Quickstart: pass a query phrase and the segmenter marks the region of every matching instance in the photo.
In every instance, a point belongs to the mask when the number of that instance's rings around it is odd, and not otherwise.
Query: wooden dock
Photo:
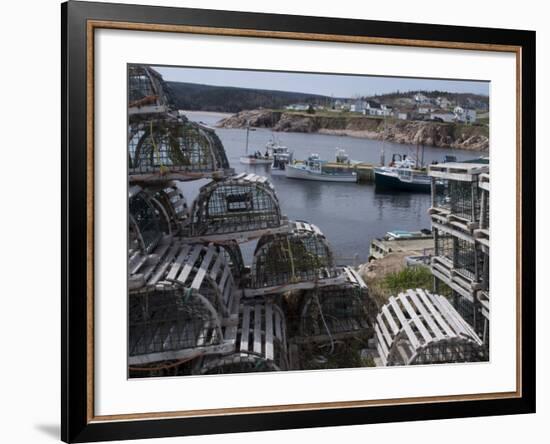
[[[340,169],[350,171],[355,171],[357,174],[357,181],[360,183],[374,183],[374,165],[369,163],[360,163],[352,164],[332,162],[328,162],[325,166],[336,169]]]

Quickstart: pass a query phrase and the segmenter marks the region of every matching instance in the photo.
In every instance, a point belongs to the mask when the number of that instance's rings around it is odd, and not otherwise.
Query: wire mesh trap
[[[219,138],[214,131],[202,125],[189,121],[186,117],[165,114],[130,123],[128,138],[129,172],[130,180],[135,182],[144,181],[191,180],[204,177],[223,177],[231,172],[224,148]]]
[[[345,267],[339,270],[344,279],[342,284],[291,292],[284,295],[285,307],[289,331],[289,335],[294,343],[313,342],[332,342],[336,340],[368,333],[372,328],[372,323],[368,320],[375,315],[376,309],[368,295],[367,286],[359,275],[351,267]]]
[[[138,186],[132,186],[129,190],[129,256],[138,253],[149,253],[154,249],[164,234],[168,233],[167,221],[161,217],[158,206],[153,203],[149,193],[144,192],[142,188]]]
[[[191,289],[198,292],[199,297],[204,299],[221,318],[225,318],[237,313],[240,293],[236,286],[230,266],[224,249],[216,245],[192,244],[186,243],[166,237],[152,254],[138,256],[130,262],[129,289],[138,290],[145,287],[170,288],[174,286]]]
[[[168,88],[159,73],[152,68],[144,65],[138,65],[130,64],[128,67],[128,114],[131,119],[135,119],[152,114],[164,113],[170,110],[170,104],[173,102]]]
[[[329,245],[323,233],[315,225],[299,221],[289,223],[290,231],[285,233],[271,234],[265,235],[260,238],[257,244],[251,269],[251,287],[256,289],[267,288],[271,291],[283,292],[292,289],[293,284],[310,281],[312,282],[336,277],[339,273],[335,267],[333,255]]]
[[[129,297],[129,357],[128,362],[130,367],[173,360],[180,361],[195,358],[203,354],[230,351],[234,344],[227,344],[225,339],[220,316],[208,299],[192,288],[180,288],[174,287],[169,289],[151,288],[131,293]]]
[[[185,197],[174,182],[159,186],[150,186],[143,189],[148,196],[151,203],[152,203],[161,219],[161,228],[163,232],[172,235],[178,234],[187,223],[189,215],[189,209]]]
[[[375,332],[378,351],[383,364],[388,366],[401,365],[448,363],[481,361],[487,359],[482,341],[470,326],[443,296],[432,294],[426,290],[416,289],[400,293],[397,297],[391,296],[387,304],[383,306],[377,317]]]
[[[280,205],[273,186],[265,177],[244,173],[219,181],[213,181],[201,188],[199,195],[195,200],[191,211],[192,215],[189,234],[192,237],[221,242],[228,240],[246,241],[277,230],[286,229],[287,221],[285,217],[281,215]]]

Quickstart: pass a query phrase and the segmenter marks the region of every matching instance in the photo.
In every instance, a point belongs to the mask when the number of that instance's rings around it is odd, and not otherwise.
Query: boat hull
[[[294,179],[309,180],[314,181],[337,182],[341,182],[354,183],[357,181],[357,177],[355,174],[343,175],[334,175],[319,173],[314,173],[305,169],[297,168],[292,165],[286,165],[285,171],[286,177]]]
[[[384,189],[392,189],[402,191],[422,192],[427,193],[431,193],[431,186],[429,183],[409,182],[403,181],[397,177],[392,175],[387,174],[374,170],[375,180],[375,184],[377,188]]]
[[[241,157],[240,159],[240,163],[244,164],[255,165],[271,165],[272,163],[272,159],[253,158],[249,157]]]

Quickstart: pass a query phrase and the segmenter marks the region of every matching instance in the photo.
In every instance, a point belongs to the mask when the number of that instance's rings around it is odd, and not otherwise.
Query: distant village
[[[414,93],[409,96],[403,95],[396,98],[390,95],[386,96],[365,98],[337,99],[325,105],[300,103],[292,104],[284,107],[288,110],[297,111],[305,111],[348,112],[377,117],[389,117],[400,120],[424,120],[440,122],[455,122],[467,124],[477,124],[482,118],[486,123],[488,118],[489,106],[487,101],[467,97],[459,102],[451,97],[441,96],[433,98],[421,93]],[[384,98],[389,96],[393,98]]]

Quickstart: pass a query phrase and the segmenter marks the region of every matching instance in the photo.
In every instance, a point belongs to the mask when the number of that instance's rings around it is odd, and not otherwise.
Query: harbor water
[[[268,165],[244,165],[239,162],[239,158],[244,155],[246,143],[246,129],[215,129],[224,146],[231,166],[237,173],[246,171],[269,177],[275,188],[284,214],[291,220],[305,220],[318,226],[322,230],[332,247],[339,265],[356,265],[368,261],[370,241],[374,238],[381,237],[388,231],[399,229],[414,231],[431,226],[427,211],[430,205],[430,194],[377,190],[374,184],[362,184],[306,181],[286,178],[284,172],[272,171]],[[391,159],[393,153],[416,155],[416,146],[343,136],[315,134],[273,132],[268,129],[258,129],[249,132],[249,152],[264,151],[266,143],[273,137],[294,152],[294,159],[302,160],[312,153],[318,153],[320,158],[333,161],[338,147],[344,149],[352,159],[377,165],[380,161],[380,151],[384,148],[386,163]],[[458,161],[479,157],[487,154],[473,151],[424,147],[424,164],[434,161],[443,162],[445,155],[454,155]],[[186,114],[189,119],[213,126],[226,115],[211,113],[191,112]],[[179,183],[189,203],[195,198],[200,187],[205,184],[207,180]],[[245,262],[250,263],[255,243],[249,243],[242,246]]]

